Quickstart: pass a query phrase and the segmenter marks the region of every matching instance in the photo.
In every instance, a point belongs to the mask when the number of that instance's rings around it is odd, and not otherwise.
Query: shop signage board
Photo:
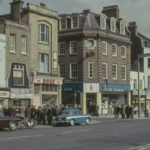
[[[9,98],[10,94],[10,92],[6,91],[0,91],[0,98]]]
[[[86,93],[98,93],[99,91],[99,83],[84,83],[83,86],[84,86],[84,90],[82,90]]]
[[[40,84],[44,84],[57,85],[62,85],[62,80],[56,79],[58,80],[52,79],[45,79],[42,78],[38,79],[34,79],[34,83]]]
[[[150,98],[150,90],[146,90],[146,94],[148,101]]]
[[[11,88],[11,94],[30,94],[31,93],[30,90],[31,89],[23,88]]]
[[[32,99],[33,98],[33,94],[10,94],[10,98],[24,99]]]
[[[133,89],[132,94],[133,95],[138,95],[138,91],[134,91]],[[144,91],[140,91],[140,95],[143,96],[141,95],[146,95],[146,92]]]

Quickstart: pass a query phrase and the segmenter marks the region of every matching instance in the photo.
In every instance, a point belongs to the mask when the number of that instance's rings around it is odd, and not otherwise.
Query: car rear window
[[[71,115],[71,112],[67,111],[63,111],[62,110],[61,115]]]

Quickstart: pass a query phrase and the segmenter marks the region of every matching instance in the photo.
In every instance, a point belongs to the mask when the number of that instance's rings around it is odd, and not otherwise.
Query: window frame
[[[124,66],[125,70],[125,78],[123,79],[123,74],[122,76],[122,80],[127,80],[126,79],[126,66],[124,65],[122,65],[121,69],[121,73],[123,73],[122,69]]]
[[[116,19],[115,18],[111,18],[110,20],[110,24],[111,32],[116,32]],[[111,23],[114,23],[114,27],[112,27],[113,24]],[[113,31],[113,29],[114,29],[114,30]]]
[[[64,30],[67,29],[67,18],[65,17],[60,17],[60,30]],[[66,20],[65,21],[65,28],[62,28],[62,19]]]
[[[77,79],[78,77],[78,63],[75,62],[73,63],[74,62],[70,63],[70,79]],[[76,64],[77,66],[77,71],[76,69],[77,73],[77,76],[76,77],[72,77],[72,64]]]
[[[103,55],[107,55],[107,42],[103,41],[102,42],[102,53]],[[106,45],[106,53],[103,53],[103,46],[104,42]]]
[[[72,16],[71,19],[71,27],[74,28],[78,28],[79,26],[79,16],[75,15],[76,16]],[[77,24],[76,22],[77,26],[74,26],[73,18],[77,17],[75,18],[77,18]]]
[[[27,54],[27,37],[22,35],[21,38],[21,45],[22,45],[21,49],[21,53],[26,54]],[[25,44],[23,45],[22,40],[22,38],[25,38]],[[23,47],[24,45],[25,49],[25,51],[24,53],[22,47],[23,49]]]
[[[125,35],[125,29],[126,25],[124,20],[120,21],[120,33],[123,35]],[[123,24],[123,29],[121,28],[122,26]],[[123,32],[122,33],[122,31],[123,31]]]
[[[60,42],[59,45],[59,55],[64,55],[66,53],[66,43],[64,42]],[[65,45],[65,46],[63,50],[61,51],[64,51],[64,53],[60,53],[60,50],[61,52],[60,45],[63,44]]]
[[[39,24],[38,27],[39,25],[38,31],[39,29],[39,40],[38,38],[39,43],[45,44],[49,44],[49,27],[47,25],[43,24]],[[41,31],[41,26],[44,25],[44,33],[43,31],[44,35],[44,41],[41,40],[41,36],[42,32]],[[46,40],[47,38],[47,42]]]
[[[107,26],[106,22],[107,16],[103,14],[101,14],[100,17],[100,25],[101,29],[106,30],[106,24]],[[103,25],[102,23],[102,18],[104,21]]]
[[[39,53],[39,72],[44,73],[49,73],[49,54],[43,53]],[[44,54],[44,71],[42,70],[41,69],[41,54]],[[45,68],[47,67],[47,72]],[[48,57],[46,59],[46,55]],[[47,59],[48,58],[48,61],[47,63]],[[47,66],[46,67],[46,65],[47,65]]]
[[[88,62],[88,78],[93,78],[93,62]],[[90,68],[91,66],[90,65],[92,64],[92,70],[91,70],[91,68]],[[92,71],[92,74],[91,74],[91,71]],[[92,75],[92,76],[91,76]]]
[[[108,79],[108,67],[107,63],[102,63],[102,79]],[[103,65],[106,65],[106,77],[103,77]]]
[[[121,56],[122,58],[126,58],[126,54],[127,56],[126,52],[126,46],[121,46]],[[125,48],[124,51],[125,49],[125,56],[122,55],[122,48]]]
[[[70,42],[70,54],[77,54],[78,52],[78,41],[71,41]],[[77,52],[73,53],[72,52],[72,43],[75,43],[76,42],[77,45],[76,50],[77,48]]]
[[[16,34],[10,34],[10,52],[16,52]],[[11,44],[13,44],[14,48],[14,50],[11,50]],[[13,40],[14,39],[13,41],[15,42],[11,43],[11,36],[13,36]]]
[[[113,80],[117,80],[117,64],[112,64],[112,78]],[[113,74],[113,66],[116,66],[116,77],[114,79]]]
[[[61,78],[62,77],[65,78],[66,77],[66,64],[59,64],[59,73]],[[61,73],[61,66],[64,66],[63,70],[64,69],[64,73]],[[61,74],[63,74],[62,76]],[[64,75],[64,76],[63,76]]]
[[[118,49],[117,51],[118,47],[117,44],[112,44],[112,55],[113,57],[117,57]],[[116,55],[113,55],[113,46],[117,47],[116,48]]]
[[[148,69],[150,69],[150,65],[149,67],[150,63],[150,58],[147,58],[148,62],[147,60]]]

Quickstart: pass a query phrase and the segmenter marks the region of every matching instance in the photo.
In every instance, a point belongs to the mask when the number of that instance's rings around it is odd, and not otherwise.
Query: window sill
[[[104,53],[103,53],[102,54],[106,56],[108,55]]]
[[[112,57],[116,57],[118,56],[113,56],[112,54]]]
[[[50,43],[38,41],[39,45],[40,44],[50,45],[48,44]]]
[[[28,55],[28,53],[25,53],[21,52],[22,55]]]
[[[16,54],[17,52],[14,51],[10,51],[10,53],[12,53]]]
[[[65,54],[58,54],[58,56],[65,56]]]
[[[126,57],[122,57],[122,59],[126,59]]]

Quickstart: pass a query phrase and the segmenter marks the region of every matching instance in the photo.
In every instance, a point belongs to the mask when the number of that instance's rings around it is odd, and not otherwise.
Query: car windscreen
[[[68,111],[63,111],[62,110],[61,115],[71,115],[72,113]]]

